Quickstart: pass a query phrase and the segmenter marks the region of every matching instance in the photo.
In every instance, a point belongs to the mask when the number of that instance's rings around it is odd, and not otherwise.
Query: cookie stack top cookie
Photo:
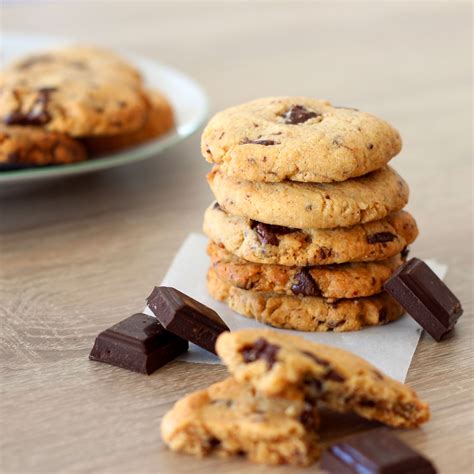
[[[400,152],[402,144],[399,133],[386,122],[369,114],[350,108],[332,106],[329,102],[302,97],[272,97],[257,100],[224,110],[213,117],[202,135],[202,152],[207,161],[218,164],[225,175],[250,181],[265,182],[279,182],[287,180],[299,182],[326,183],[357,177],[383,167]]]

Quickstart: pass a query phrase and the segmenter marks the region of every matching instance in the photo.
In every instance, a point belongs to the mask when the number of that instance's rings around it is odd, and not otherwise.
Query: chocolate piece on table
[[[462,306],[457,298],[426,264],[417,258],[413,258],[400,267],[384,284],[384,288],[436,341],[440,341],[454,326],[463,312]]]
[[[155,287],[152,293],[147,299],[148,306],[163,326],[169,331],[215,354],[215,343],[217,338],[222,332],[230,330],[224,322],[215,311],[181,292],[173,288],[167,287]]]
[[[90,359],[145,374],[150,374],[188,350],[189,342],[165,330],[156,318],[144,314],[138,313],[116,324],[98,335],[89,357]]]
[[[322,469],[329,473],[346,474],[356,474],[360,473],[369,474],[433,474],[437,472],[435,468],[431,462],[390,433],[387,429],[382,428],[355,435],[339,442],[331,446],[323,453],[320,464]]]

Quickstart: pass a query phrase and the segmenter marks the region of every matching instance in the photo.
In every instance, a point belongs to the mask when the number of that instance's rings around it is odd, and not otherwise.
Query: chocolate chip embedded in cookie
[[[7,125],[39,126],[50,131],[65,133],[75,137],[80,136],[117,134],[132,131],[142,127],[146,119],[147,105],[140,75],[136,69],[110,52],[94,48],[71,47],[67,48],[28,56],[7,67],[0,76],[0,120]]]
[[[302,97],[271,97],[257,100],[227,109],[214,116],[207,125],[202,136],[201,149],[206,160],[221,165],[223,173],[233,177],[251,181],[279,182],[286,180],[306,182],[321,182],[342,181],[368,173],[386,165],[401,149],[401,139],[397,131],[386,122],[374,116],[351,108],[335,107],[326,101]]]
[[[365,418],[380,421],[391,426],[413,428],[425,422],[431,417],[428,404],[420,399],[413,390],[383,374],[368,362],[349,352],[329,346],[313,343],[303,338],[269,330],[248,329],[227,333],[220,336],[217,342],[217,352],[234,377],[241,383],[249,383],[260,392],[269,396],[284,396],[286,391],[301,391],[307,399],[320,402],[332,409],[343,413],[353,412]],[[274,362],[270,368],[264,359],[248,360],[244,355],[254,347],[269,344],[274,346]]]
[[[231,285],[217,277],[215,270],[211,268],[208,273],[207,286],[209,293],[214,299],[227,303],[229,307],[238,313],[274,327],[314,332],[324,332],[331,331],[340,332],[355,331],[367,327],[385,324],[395,320],[402,316],[404,312],[401,306],[386,293],[381,293],[368,297],[335,300],[312,296],[298,296],[282,295],[271,292],[260,292],[244,290]]]
[[[359,178],[353,178],[343,182],[327,184],[283,182],[279,183],[266,183],[245,181],[227,176],[219,167],[215,167],[208,175],[208,182],[220,206],[230,213],[264,223],[292,228],[328,228],[345,227],[377,220],[403,208],[407,204],[409,192],[407,184],[393,169],[387,166]]]
[[[418,231],[415,220],[409,213],[402,211],[391,214],[383,219],[351,227],[331,229],[299,229],[263,224],[259,225],[250,219],[229,214],[219,206],[211,205],[205,212],[203,229],[206,235],[229,252],[250,262],[294,266],[324,265],[337,263],[374,261],[387,259],[399,253],[417,237]],[[379,235],[390,236],[380,243]]]
[[[85,160],[87,158],[86,151],[82,144],[66,135],[54,132],[50,132],[34,127],[8,126],[0,124],[0,169],[5,168],[9,169],[36,166],[73,163]]]
[[[308,465],[319,457],[318,439],[315,431],[319,423],[319,419],[316,407],[306,402],[304,398],[295,394],[288,398],[276,397],[270,398],[257,394],[251,386],[238,383],[231,377],[206,389],[191,394],[178,401],[172,409],[165,415],[161,427],[163,439],[172,450],[195,455],[200,457],[211,454],[216,454],[221,456],[244,455],[254,462],[270,464],[283,464]]]
[[[229,284],[238,288],[258,292],[270,292],[278,294],[309,296],[321,296],[328,299],[352,298],[375,295],[383,290],[383,284],[404,261],[399,254],[387,260],[377,262],[357,263],[351,263],[336,265],[325,265],[306,267],[289,266],[253,263],[238,257],[211,241],[208,246],[208,253],[211,259],[211,264],[218,278]]]

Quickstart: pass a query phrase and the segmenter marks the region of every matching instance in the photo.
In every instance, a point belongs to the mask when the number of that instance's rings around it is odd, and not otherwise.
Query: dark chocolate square
[[[107,329],[98,335],[89,357],[90,359],[145,374],[150,374],[188,350],[189,345],[187,341],[165,330],[156,318],[141,313],[137,313]]]
[[[388,429],[382,428],[352,436],[329,447],[323,454],[320,467],[330,473],[345,474],[435,474],[436,470],[430,461],[390,433]]]
[[[449,289],[423,261],[413,258],[400,267],[384,284],[384,289],[403,306],[406,311],[437,341],[441,340],[452,329],[463,312],[460,302]]]
[[[151,295],[147,298],[147,302],[150,309],[163,326],[169,331],[215,354],[215,345],[218,335],[225,331],[229,331],[228,327],[215,311],[174,288],[166,287],[155,287]]]

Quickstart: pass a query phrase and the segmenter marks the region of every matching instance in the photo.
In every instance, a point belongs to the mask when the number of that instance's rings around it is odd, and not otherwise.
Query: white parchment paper
[[[405,379],[422,330],[420,326],[409,316],[405,315],[399,320],[384,326],[369,328],[354,332],[336,333],[338,332],[316,333],[278,329],[274,330],[300,335],[312,341],[336,346],[353,352],[369,361],[384,372],[402,383]],[[210,297],[206,288],[206,274],[209,267],[209,259],[206,253],[207,238],[199,234],[190,234],[182,245],[161,284],[163,286],[170,286],[176,288],[217,311],[232,331],[245,328],[254,328],[269,327],[240,315],[228,308],[226,304],[217,302]],[[197,363],[220,364],[218,357],[190,343],[190,350],[179,358],[184,361]],[[444,278],[447,271],[447,266],[432,260],[425,261],[440,278]],[[147,307],[145,313],[153,315]]]

